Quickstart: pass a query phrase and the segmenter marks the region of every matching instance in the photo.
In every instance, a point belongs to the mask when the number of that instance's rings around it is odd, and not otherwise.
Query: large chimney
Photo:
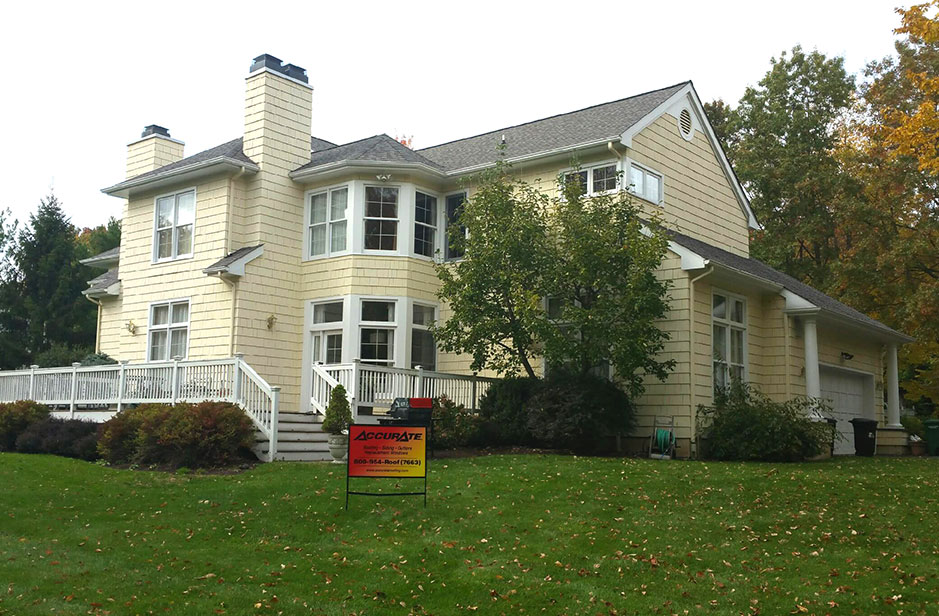
[[[128,150],[126,168],[126,178],[128,179],[177,161],[183,159],[184,143],[171,137],[168,129],[157,125],[150,125],[145,127],[141,135],[141,139],[128,144]]]
[[[285,64],[271,54],[264,54],[254,59],[246,81],[246,101],[245,110],[244,153],[261,167],[262,171],[292,171],[310,160],[310,139],[312,115],[312,92],[305,69],[291,64]]]

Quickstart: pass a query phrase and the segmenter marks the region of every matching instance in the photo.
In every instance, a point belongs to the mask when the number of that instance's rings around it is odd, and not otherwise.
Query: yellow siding
[[[749,254],[747,221],[709,142],[700,130],[696,131],[692,141],[688,142],[679,134],[675,118],[665,113],[633,137],[628,157],[664,175],[664,215],[667,225],[681,232],[745,257]]]
[[[129,145],[126,166],[126,177],[130,178],[177,161],[183,158],[184,147],[182,143],[159,136],[153,135]]]

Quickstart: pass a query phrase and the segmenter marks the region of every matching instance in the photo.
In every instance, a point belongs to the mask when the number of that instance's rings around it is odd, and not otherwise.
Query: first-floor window
[[[435,322],[435,307],[414,304],[412,317],[411,368],[421,367],[432,371],[436,370],[436,347],[433,335],[429,328]]]
[[[367,328],[363,327],[360,331],[361,344],[360,347],[362,361],[366,363],[391,366],[394,364],[394,338],[395,330],[383,328]]]
[[[148,341],[149,348],[148,355],[149,361],[164,361],[178,357],[186,358],[188,351],[189,317],[189,302],[185,301],[160,303],[152,305],[150,309]]]
[[[319,362],[330,364],[342,363],[342,355],[343,335],[342,331],[343,311],[343,303],[342,300],[315,304],[313,308],[312,356],[314,363]]]
[[[724,388],[734,382],[742,382],[746,380],[745,348],[746,324],[746,303],[744,298],[722,293],[715,293],[712,297],[713,376],[715,389]]]

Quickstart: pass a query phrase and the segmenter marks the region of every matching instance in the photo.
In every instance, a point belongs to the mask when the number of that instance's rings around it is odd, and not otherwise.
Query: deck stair
[[[322,415],[315,414],[288,412],[282,412],[279,416],[278,428],[277,449],[274,459],[288,461],[319,461],[331,459],[327,446],[328,434],[322,431]],[[257,441],[254,450],[260,459],[268,460],[269,440],[262,432],[256,431]]]

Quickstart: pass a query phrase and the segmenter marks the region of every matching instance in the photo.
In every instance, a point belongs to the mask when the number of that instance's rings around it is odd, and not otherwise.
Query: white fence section
[[[491,383],[496,380],[472,375],[464,375],[427,371],[420,368],[408,369],[371,365],[356,361],[343,364],[315,364],[313,368],[311,405],[314,411],[324,414],[332,388],[341,383],[346,390],[354,412],[357,416],[359,407],[378,407],[385,410],[396,397],[432,397],[445,396],[471,410],[478,410],[478,401],[488,390]]]
[[[76,408],[105,408],[116,406],[119,412],[126,404],[220,401],[232,402],[240,406],[269,441],[269,456],[271,460],[277,451],[277,434],[280,388],[271,386],[262,378],[237,354],[233,359],[157,362],[142,364],[122,364],[84,367],[79,364],[58,368],[41,368],[34,366],[26,370],[0,371],[0,403],[28,399],[52,406],[68,407],[73,417]]]

